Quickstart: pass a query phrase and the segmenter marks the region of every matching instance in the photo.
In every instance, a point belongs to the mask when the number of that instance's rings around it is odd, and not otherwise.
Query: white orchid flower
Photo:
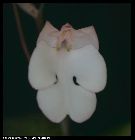
[[[87,120],[91,117],[95,110],[97,101],[95,93],[99,92],[104,89],[107,79],[107,73],[105,61],[101,55],[98,50],[99,49],[99,45],[97,36],[93,26],[88,27],[76,30],[69,24],[63,25],[60,31],[47,22],[46,23],[38,38],[36,47],[34,50],[30,60],[28,74],[29,81],[31,85],[34,89],[38,90],[37,97],[38,106],[46,117],[53,122],[58,123],[62,121],[68,114],[72,120],[76,122],[81,123]]]

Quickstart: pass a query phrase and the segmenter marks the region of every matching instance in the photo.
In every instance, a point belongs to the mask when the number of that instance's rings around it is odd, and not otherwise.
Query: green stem
[[[70,136],[70,132],[69,129],[70,131],[69,126],[69,119],[70,118],[66,117],[61,124],[63,135],[64,136]]]

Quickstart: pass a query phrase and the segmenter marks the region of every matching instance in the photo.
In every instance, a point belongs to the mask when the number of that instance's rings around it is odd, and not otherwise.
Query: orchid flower
[[[72,120],[76,122],[81,123],[87,120],[91,117],[95,110],[97,101],[96,97],[96,93],[102,91],[105,87],[107,79],[107,74],[106,65],[103,57],[99,52],[99,44],[98,40],[97,35],[93,26],[88,27],[76,30],[68,23],[62,26],[60,31],[51,25],[51,23],[47,21],[40,34],[38,38],[36,47],[34,50],[30,60],[28,72],[28,78],[31,85],[34,89],[38,90],[37,95],[37,99],[38,105],[41,110],[46,117],[53,122],[58,123],[62,121],[68,114]]]

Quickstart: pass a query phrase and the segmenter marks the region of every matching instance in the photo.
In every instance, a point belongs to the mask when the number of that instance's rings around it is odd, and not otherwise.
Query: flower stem
[[[69,119],[70,118],[66,117],[61,124],[63,135],[64,136],[70,136],[69,125]]]

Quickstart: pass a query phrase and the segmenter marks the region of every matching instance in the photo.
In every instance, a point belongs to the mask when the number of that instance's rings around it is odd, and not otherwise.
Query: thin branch
[[[21,46],[28,61],[29,61],[30,57],[30,55],[25,41],[24,34],[23,33],[21,24],[19,15],[18,10],[16,4],[12,3],[14,4],[12,4],[15,17],[17,25],[17,30],[18,30],[21,43]]]
[[[38,9],[33,5],[35,4],[29,3],[16,3],[23,11],[34,18],[35,22],[37,27],[38,33],[40,32],[42,28],[44,23],[42,15],[42,12],[44,7],[44,3],[41,3],[39,9]]]
[[[35,21],[37,28],[39,34],[42,29],[44,24],[43,16],[43,13],[44,3],[41,3],[39,9],[38,10],[38,14],[36,18],[35,17]]]
[[[42,17],[42,13],[39,13],[37,19],[36,17],[35,22],[37,27],[38,33],[40,32],[43,27],[44,22]]]
[[[21,9],[29,15],[33,17],[34,19],[37,18],[39,11],[32,3],[16,3]]]

